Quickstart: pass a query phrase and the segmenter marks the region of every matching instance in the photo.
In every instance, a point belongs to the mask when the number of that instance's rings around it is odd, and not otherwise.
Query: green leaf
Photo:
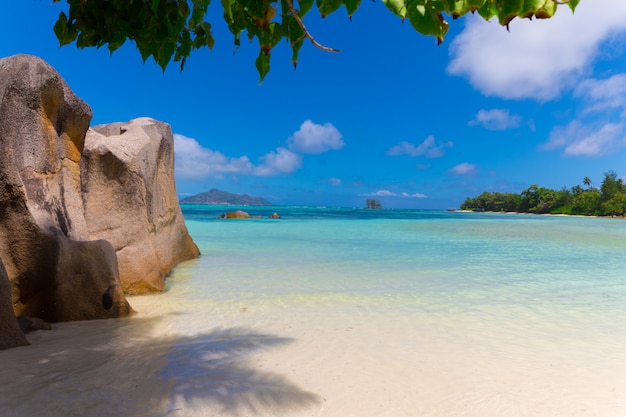
[[[448,25],[441,14],[428,3],[424,4],[422,0],[413,0],[407,4],[407,13],[406,15],[413,27],[419,32],[425,35],[436,36],[439,45],[442,41],[448,29]]]
[[[210,23],[206,22],[202,22],[201,26],[204,30],[205,32],[205,36],[206,44],[209,48],[211,50],[213,49],[215,42],[215,41],[212,35],[212,26]]]
[[[315,0],[322,17],[323,18],[329,15],[338,9],[342,5],[342,0]]]
[[[444,8],[445,12],[452,15],[454,19],[458,18],[465,15],[470,12],[473,12],[481,8],[484,4],[486,0],[443,0]]]
[[[406,15],[406,5],[404,0],[382,0],[383,2],[390,11],[396,15],[404,19]]]
[[[349,17],[351,18],[358,8],[359,8],[361,0],[343,0],[345,6]]]
[[[545,19],[550,18],[553,16],[557,9],[557,4],[552,0],[546,0],[546,1],[543,6],[536,11],[535,16],[539,19]]]
[[[467,13],[467,0],[441,0],[444,7],[444,11],[449,14],[455,19]]]
[[[498,15],[499,23],[503,26],[507,26],[514,18],[518,16],[523,6],[524,0],[495,0],[495,5]]]
[[[268,27],[268,29],[270,44],[273,47],[277,45],[279,43],[282,38],[283,34],[283,29],[281,25],[279,23],[275,22],[271,22]]]
[[[473,12],[478,10],[484,5],[486,0],[467,0],[467,8],[469,12]]]
[[[135,39],[135,43],[141,55],[143,62],[145,63],[146,61],[152,54],[148,45],[143,40],[139,39]]]
[[[190,55],[192,46],[192,39],[188,31],[183,32],[179,38],[179,45],[177,49],[174,57],[174,61],[177,62],[188,57]]]
[[[304,37],[304,32],[293,16],[289,15],[287,18],[287,22],[289,39],[292,44]]]
[[[532,18],[539,9],[545,4],[546,0],[525,0],[521,9],[517,16],[524,18]]]
[[[224,17],[230,27],[230,25],[233,21],[232,5],[234,2],[234,0],[221,0],[221,3],[224,10]]]
[[[299,40],[294,43],[292,47],[292,62],[294,66],[294,68],[296,68],[299,56],[299,52],[303,44],[303,40]]]
[[[305,14],[309,12],[312,7],[315,1],[311,0],[302,0],[297,2],[300,8],[298,13],[300,17],[304,17]]]
[[[581,0],[570,0],[567,4],[573,12],[574,12],[576,8],[580,1]]]
[[[481,6],[478,10],[479,15],[485,19],[486,20],[490,20],[492,17],[497,15],[497,10],[495,6],[495,0],[486,0],[482,7]]]
[[[265,77],[268,73],[270,68],[270,53],[265,51],[261,50],[255,62],[256,67],[258,72],[260,76],[259,85],[263,81]]]
[[[113,34],[113,36],[109,41],[108,45],[108,49],[111,54],[120,47],[124,44],[127,38],[127,34],[126,33],[121,31],[118,31]]]
[[[53,28],[58,40],[59,40],[60,46],[63,46],[70,43],[76,39],[77,33],[75,29],[69,24],[69,20],[67,16],[64,12],[61,12],[58,19]]]
[[[238,0],[239,2],[249,14],[251,16],[256,19],[263,20],[266,11],[269,5],[269,0]]]

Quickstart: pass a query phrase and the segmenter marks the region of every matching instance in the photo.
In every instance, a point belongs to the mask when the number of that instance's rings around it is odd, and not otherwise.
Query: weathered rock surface
[[[116,317],[129,314],[131,309],[125,298],[120,285],[115,253],[110,244],[104,241],[90,242],[81,193],[80,165],[84,139],[91,117],[90,107],[75,95],[56,71],[38,57],[17,55],[0,60],[0,255],[10,281],[14,314],[40,318],[46,321],[74,320]],[[15,316],[7,317],[5,312],[0,318],[1,323],[15,320]]]
[[[180,208],[174,181],[174,158],[173,135],[169,125],[149,118],[139,118],[126,123],[116,123],[91,127],[87,132],[81,165],[83,194],[86,220],[90,237],[94,239],[105,239],[111,242],[117,253],[119,263],[121,283],[125,292],[136,294],[163,290],[164,286],[164,277],[179,262],[197,257],[199,250],[189,235]]]
[[[45,322],[38,318],[27,317],[23,316],[16,317],[20,328],[23,333],[28,333],[35,330],[51,330],[52,327],[50,323]]]
[[[14,316],[11,295],[11,285],[4,266],[0,260],[0,350],[15,347],[27,345],[29,344],[21,330],[19,325]]]
[[[0,61],[0,349],[27,343],[18,325],[16,315],[27,328],[40,328],[46,322],[120,317],[132,313],[123,291],[138,293],[163,290],[165,276],[177,262],[198,256],[199,252],[187,231],[178,202],[173,175],[174,170],[173,137],[169,125],[149,119],[99,126],[89,129],[91,109],[73,93],[55,70],[38,57],[17,55]]]

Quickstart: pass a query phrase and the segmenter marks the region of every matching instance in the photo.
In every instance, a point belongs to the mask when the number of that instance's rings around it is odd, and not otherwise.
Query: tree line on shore
[[[538,186],[535,183],[520,193],[485,192],[474,198],[468,197],[462,204],[460,208],[464,210],[504,212],[512,212],[546,214],[561,214],[599,216],[624,216],[626,212],[626,185],[623,179],[618,177],[616,172],[611,170],[604,174],[604,178],[599,188],[593,187],[589,176],[583,179],[583,186],[577,185],[570,188],[564,187],[559,190],[555,190]]]

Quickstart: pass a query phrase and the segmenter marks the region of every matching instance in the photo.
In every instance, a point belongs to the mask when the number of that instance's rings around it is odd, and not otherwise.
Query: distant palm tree
[[[583,180],[583,184],[589,188],[592,182],[592,180],[587,176],[585,176]]]

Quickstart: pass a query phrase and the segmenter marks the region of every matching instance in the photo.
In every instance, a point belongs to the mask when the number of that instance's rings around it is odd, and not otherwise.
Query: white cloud
[[[176,177],[183,179],[199,179],[226,174],[234,174],[260,176],[272,176],[290,174],[302,166],[302,153],[317,154],[335,149],[339,149],[344,146],[341,133],[330,123],[320,125],[306,120],[296,132],[288,138],[288,148],[280,147],[260,157],[260,164],[254,165],[247,156],[236,158],[228,158],[220,152],[211,150],[203,147],[194,139],[178,134],[174,134],[174,140],[176,164]],[[331,179],[337,181],[341,180]]]
[[[576,78],[585,72],[597,54],[601,43],[613,35],[626,30],[626,0],[587,0],[580,3],[573,15],[567,6],[561,6],[553,18],[544,20],[515,19],[510,25],[509,33],[494,20],[487,23],[478,16],[467,16],[465,29],[453,41],[450,48],[451,60],[448,67],[449,73],[468,77],[472,85],[484,94],[516,99],[523,98],[552,99],[565,89],[571,87]]]
[[[310,120],[306,120],[300,127],[301,128],[288,138],[288,146],[290,150],[306,154],[318,154],[332,150],[336,150],[340,149],[345,145],[342,139],[342,135],[331,123],[326,123],[322,125],[314,123]]]
[[[468,125],[472,126],[481,125],[489,130],[504,130],[518,128],[521,124],[521,117],[518,115],[512,115],[508,109],[497,109],[485,110],[483,109],[478,112],[474,120],[470,121]]]
[[[262,176],[271,176],[289,174],[301,167],[303,157],[284,148],[279,148],[266,154],[260,158],[261,164],[254,166],[246,155],[235,159],[227,157],[220,152],[204,148],[194,139],[178,134],[174,134],[175,160],[175,172],[178,179],[201,179],[213,176],[219,176],[223,174],[232,174]]]
[[[412,198],[427,198],[427,196],[423,194],[419,193],[410,194],[405,192],[398,193],[394,192],[384,189],[370,193],[362,194],[362,196],[381,197],[389,197]]]
[[[423,142],[417,145],[404,141],[394,146],[387,151],[386,154],[392,156],[406,155],[414,157],[423,155],[429,158],[437,158],[444,155],[444,149],[453,147],[453,143],[450,141],[442,143],[436,144],[434,136],[430,135]]]
[[[369,196],[396,196],[397,194],[388,190],[378,190],[378,191],[366,194],[364,194],[362,195]]]
[[[543,144],[540,148],[549,150],[563,148],[563,155],[574,156],[597,156],[610,154],[626,146],[626,73],[620,73],[605,79],[590,78],[581,82],[574,91],[575,96],[582,99],[581,108],[578,119],[571,121],[568,125],[554,127],[551,132],[547,143]]]
[[[334,178],[333,176],[333,178],[329,178],[328,183],[333,186],[338,186],[342,185],[342,180],[338,178]]]
[[[609,78],[601,80],[592,78],[585,80],[579,84],[575,91],[575,95],[583,98],[588,102],[588,106],[585,110],[586,113],[611,109],[617,109],[621,110],[623,118],[626,118],[626,82],[626,73],[620,73]]]
[[[554,149],[563,148],[564,155],[573,156],[596,156],[608,154],[612,152],[616,149],[626,145],[626,123],[608,123],[598,127],[586,126],[577,119],[568,125],[563,127],[557,127],[552,130],[548,142],[541,147],[543,149]]]
[[[411,198],[427,198],[426,194],[418,193],[411,194],[404,192],[400,194],[402,197]]]
[[[189,138],[179,134],[174,134],[174,142],[176,163],[175,168],[177,177],[187,179],[199,179],[214,175],[229,173],[250,174],[253,168],[253,165],[246,156],[238,158],[229,158],[219,152],[204,148],[194,138]]]
[[[474,164],[466,163],[460,163],[454,167],[449,170],[452,173],[457,175],[466,176],[471,176],[475,175],[478,171],[478,166]]]
[[[272,176],[292,173],[302,166],[302,156],[287,149],[281,147],[261,157],[262,164],[254,168],[253,174],[257,176]]]

